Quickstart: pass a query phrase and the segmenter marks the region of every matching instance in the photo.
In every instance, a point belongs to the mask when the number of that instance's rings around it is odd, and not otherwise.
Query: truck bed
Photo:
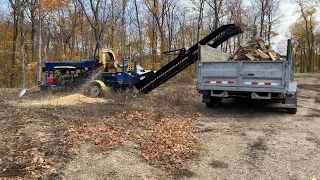
[[[265,92],[286,93],[288,84],[286,80],[287,76],[286,71],[287,61],[232,61],[210,62],[198,62],[197,75],[197,90],[213,90],[236,91],[259,92]]]
[[[291,40],[288,40],[287,59],[274,61],[270,60],[254,60],[228,61],[225,55],[216,50],[212,50],[212,48],[201,45],[199,45],[199,61],[197,64],[197,89],[202,95],[202,102],[206,104],[206,106],[211,107],[222,102],[222,98],[244,98],[262,100],[277,100],[285,104],[288,112],[294,115],[297,111],[297,84],[293,80],[293,65]]]

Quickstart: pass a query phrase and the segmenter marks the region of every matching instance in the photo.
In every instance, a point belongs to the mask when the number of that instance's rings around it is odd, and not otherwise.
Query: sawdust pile
[[[53,106],[61,106],[74,105],[84,103],[103,103],[107,102],[107,100],[102,98],[92,98],[85,96],[81,94],[74,94],[70,95],[61,97],[53,97],[52,99],[40,100],[30,101],[22,102],[18,103],[23,106],[46,106],[44,105]]]
[[[92,98],[85,96],[81,94],[74,94],[67,96],[58,98],[56,99],[50,100],[49,99],[48,104],[68,105],[71,105],[81,103],[101,103],[106,102],[106,100],[102,98]]]

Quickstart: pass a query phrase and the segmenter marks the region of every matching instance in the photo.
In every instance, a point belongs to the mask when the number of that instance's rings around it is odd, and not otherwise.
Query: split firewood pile
[[[286,60],[279,57],[281,56],[273,50],[272,50],[271,46],[266,43],[263,39],[259,38],[248,42],[248,43],[239,47],[235,54],[230,57],[230,61],[252,60],[274,60],[272,61],[279,60]]]

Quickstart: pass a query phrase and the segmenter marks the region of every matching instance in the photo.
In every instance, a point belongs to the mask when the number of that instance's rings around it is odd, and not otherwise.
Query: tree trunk
[[[121,42],[121,56],[124,56],[126,53],[125,46],[126,42],[125,44],[126,40],[125,42],[126,36],[126,31],[125,27],[126,23],[126,18],[125,13],[127,4],[127,0],[122,0],[122,9],[121,24],[121,36],[123,40]],[[130,51],[129,53],[131,53]]]
[[[33,11],[31,10],[31,37],[31,56],[32,60],[31,61],[32,63],[36,61],[36,48],[35,43],[36,27],[35,20],[36,22],[36,17]],[[33,75],[32,75],[33,77],[31,78],[37,77],[37,71],[33,71]],[[34,80],[36,80],[35,78]]]
[[[3,41],[4,45],[3,44],[3,49],[4,51],[2,55],[2,63],[4,68],[3,69],[3,73],[4,75],[8,74],[8,69],[6,68],[7,51],[7,45],[8,41]],[[8,32],[9,26],[12,23],[8,20],[6,29],[3,36],[3,39],[5,39],[5,36],[6,38]],[[4,77],[3,82],[2,84],[6,86],[7,88],[9,84],[10,84],[9,79],[10,78],[5,78]]]
[[[81,28],[80,26],[81,30],[81,59],[84,59],[84,34],[83,30],[84,30],[83,24],[83,20],[84,16],[83,18],[83,12],[81,12]]]
[[[41,11],[40,11],[38,16],[39,18],[39,29],[38,42],[39,40],[38,45],[38,59],[37,64],[38,70],[37,81],[38,85],[42,83],[42,50],[41,52],[42,44],[42,24]]]
[[[140,59],[140,65],[143,65],[143,47],[142,36],[141,23],[140,25],[139,13],[137,4],[137,0],[134,0],[134,3],[136,12],[136,16],[138,27],[139,39],[139,43]]]
[[[307,16],[305,11],[304,10],[304,6],[301,1],[299,4],[301,13],[303,18],[305,22],[305,26],[306,38],[308,50],[307,63],[307,72],[313,71],[312,67],[313,67],[312,63],[313,51],[313,33],[312,28],[313,28],[311,23],[311,15],[310,18],[310,26],[309,28]]]
[[[305,71],[309,72],[308,69],[308,62],[306,48],[303,48],[303,57],[304,55],[303,62],[303,73],[307,72]],[[302,46],[305,47],[305,46],[306,45]]]
[[[271,9],[269,9],[268,20],[268,30],[267,34],[268,44],[271,45],[271,35],[272,25],[272,21],[271,23],[272,19],[271,20],[272,16],[272,12]]]
[[[203,10],[204,2],[205,2],[204,0],[200,0],[200,6],[198,19],[197,30],[197,41],[199,41],[201,36],[201,32],[200,30],[202,25],[203,15]]]
[[[22,80],[22,84],[23,88],[26,88],[27,86],[26,74],[25,67],[25,55],[24,51],[25,43],[24,26],[23,27],[24,23],[24,16],[23,12],[21,12],[20,21],[20,33],[21,37],[20,42],[20,56],[21,66]]]
[[[90,47],[89,56],[94,56],[94,52],[93,48],[94,44],[93,46],[94,38],[94,30],[92,29],[91,33],[91,37],[90,40],[91,38],[90,43]]]
[[[15,85],[15,80],[16,76],[15,67],[17,55],[17,43],[19,30],[18,27],[20,17],[20,13],[21,7],[20,1],[17,1],[15,5],[16,6],[12,8],[14,9],[13,11],[14,27],[13,44],[12,50],[11,67],[10,85],[10,86],[12,89]]]
[[[267,1],[269,0],[260,0],[261,4],[261,10],[260,25],[260,33],[259,35],[262,39],[264,37],[263,34],[264,30],[265,18],[264,20],[265,16],[265,11],[267,2],[266,3],[265,5],[265,1]]]
[[[218,0],[214,0],[214,12],[215,16],[214,29],[217,29],[219,24],[219,7],[217,1]],[[220,2],[221,4],[221,1]]]
[[[156,36],[155,28],[156,24],[156,22],[154,14],[153,13],[152,20],[152,36],[151,41],[152,45],[151,50],[152,59],[151,57],[152,64],[152,68],[153,72],[155,70],[156,56],[156,48],[155,44],[157,43]],[[153,7],[156,8],[156,0],[153,0]]]
[[[316,53],[318,65],[318,70],[320,70],[320,49],[318,46],[317,51],[317,53]]]

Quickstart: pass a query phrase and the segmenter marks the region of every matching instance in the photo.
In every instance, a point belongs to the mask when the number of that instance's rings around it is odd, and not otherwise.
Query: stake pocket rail
[[[187,50],[182,50],[176,58],[157,71],[156,73],[151,72],[147,75],[133,78],[134,86],[141,92],[145,94],[149,93],[151,91],[168,80],[188,67],[194,63],[198,60],[198,45],[207,45],[211,47],[215,48],[220,45],[231,37],[236,35],[242,32],[242,30],[234,24],[227,24],[229,25],[224,25],[220,27],[214,31],[194,45]]]

